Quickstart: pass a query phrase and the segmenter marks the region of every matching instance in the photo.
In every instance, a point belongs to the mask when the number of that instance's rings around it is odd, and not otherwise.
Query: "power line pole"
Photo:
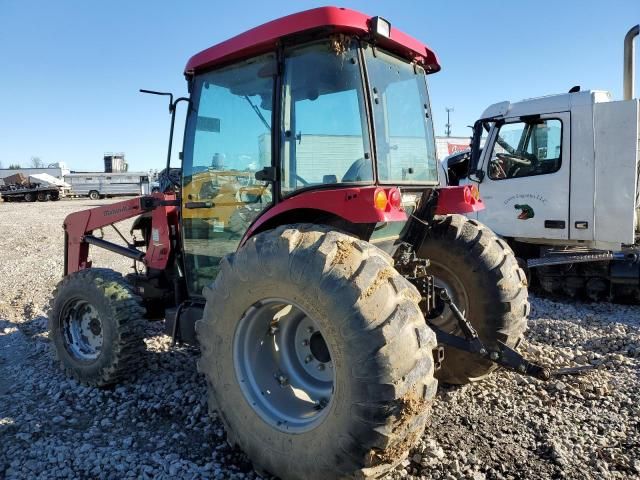
[[[454,111],[454,107],[446,107],[447,117],[447,123],[445,126],[445,135],[448,137],[452,136],[451,135],[451,128],[450,117],[450,113]]]

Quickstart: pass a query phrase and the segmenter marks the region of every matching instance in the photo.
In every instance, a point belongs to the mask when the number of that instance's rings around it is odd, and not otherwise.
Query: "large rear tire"
[[[142,326],[144,311],[139,297],[133,293],[131,289],[120,274],[111,270],[94,268],[82,270],[67,276],[59,283],[54,293],[49,316],[49,336],[54,349],[54,353],[66,374],[87,385],[100,387],[115,384],[136,372],[141,361],[144,345],[142,338]]]
[[[448,215],[435,218],[423,243],[418,250],[418,255],[431,261],[428,272],[435,277],[435,284],[446,288],[450,296],[478,332],[480,338],[488,348],[496,347],[498,339],[513,348],[517,347],[526,328],[529,311],[527,279],[508,244],[479,222],[460,215]],[[442,367],[437,373],[438,380],[452,384],[464,384],[482,379],[496,368],[495,364],[476,355],[446,346]],[[429,320],[443,331],[463,336],[449,307],[441,303]]]
[[[271,473],[283,479],[370,478],[381,476],[399,463],[422,434],[437,387],[431,354],[436,340],[418,308],[419,296],[414,287],[394,270],[391,258],[371,244],[317,225],[291,225],[256,235],[235,253],[223,258],[216,282],[204,291],[207,302],[203,319],[195,324],[203,355],[197,365],[208,381],[210,409],[217,410],[227,430],[227,441],[244,449],[258,471]]]

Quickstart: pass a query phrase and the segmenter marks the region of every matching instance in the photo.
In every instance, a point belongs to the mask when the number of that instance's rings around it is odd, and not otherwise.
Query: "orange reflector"
[[[471,185],[471,192],[473,197],[475,201],[478,201],[480,198],[480,194],[478,189],[477,186],[473,185]]]
[[[384,190],[380,189],[380,190],[376,191],[374,197],[374,205],[377,209],[382,211],[386,210],[386,209],[388,202],[387,196]]]

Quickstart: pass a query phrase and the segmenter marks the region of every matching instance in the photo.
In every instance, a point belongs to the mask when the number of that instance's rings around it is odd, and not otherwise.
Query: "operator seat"
[[[372,161],[369,159],[361,158],[352,163],[352,164],[342,178],[342,182],[359,182],[371,180],[373,179],[372,165]]]

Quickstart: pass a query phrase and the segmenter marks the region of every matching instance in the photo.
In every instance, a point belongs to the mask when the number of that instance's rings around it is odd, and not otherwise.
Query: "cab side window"
[[[494,180],[499,180],[555,173],[561,168],[562,122],[557,119],[547,119],[528,122],[507,123],[501,126],[498,132],[489,163],[488,170],[489,177]]]

